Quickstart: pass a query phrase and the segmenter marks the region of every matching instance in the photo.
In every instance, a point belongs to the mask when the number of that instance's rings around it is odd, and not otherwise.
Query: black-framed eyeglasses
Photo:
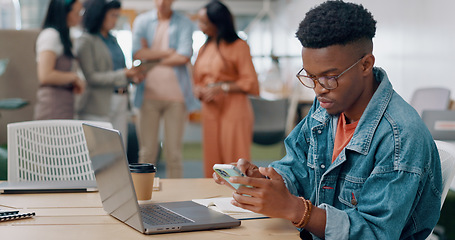
[[[296,76],[304,86],[309,88],[314,89],[316,85],[316,81],[324,88],[328,90],[332,90],[338,87],[338,81],[337,81],[341,76],[352,68],[361,61],[364,57],[363,55],[362,57],[353,64],[343,72],[336,76],[327,76],[315,77],[311,77],[307,75],[301,74],[304,69],[303,67],[296,75]]]

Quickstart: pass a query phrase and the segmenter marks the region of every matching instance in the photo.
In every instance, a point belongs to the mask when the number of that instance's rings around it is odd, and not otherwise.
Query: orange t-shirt
[[[353,135],[358,124],[358,121],[348,124],[346,124],[346,121],[344,113],[341,113],[338,121],[336,134],[335,137],[334,148],[332,158],[332,163],[333,163],[342,150],[345,148],[351,139]]]

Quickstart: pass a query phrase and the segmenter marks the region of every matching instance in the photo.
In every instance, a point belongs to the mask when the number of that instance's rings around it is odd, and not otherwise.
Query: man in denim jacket
[[[234,205],[270,216],[288,219],[301,229],[301,238],[350,239],[426,239],[439,219],[442,185],[440,159],[431,135],[415,110],[394,91],[384,70],[374,67],[375,58],[372,54],[376,22],[370,13],[360,5],[338,1],[328,1],[309,11],[300,25],[296,35],[303,45],[302,53],[303,67],[297,76],[303,85],[314,89],[316,96],[314,103],[306,118],[302,120],[285,140],[287,154],[282,160],[272,163],[269,168],[258,168],[245,160],[240,160],[236,165],[250,177],[231,177],[232,182],[253,186],[255,188],[241,187],[234,194]],[[215,174],[215,181],[224,183]]]

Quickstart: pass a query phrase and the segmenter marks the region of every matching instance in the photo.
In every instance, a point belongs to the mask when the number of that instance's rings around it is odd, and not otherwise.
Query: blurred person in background
[[[83,16],[83,27],[85,31],[81,37],[77,39],[75,46],[77,57],[79,61],[81,69],[84,74],[87,84],[86,90],[77,103],[78,115],[79,119],[87,120],[111,122],[114,128],[121,132],[125,145],[127,142],[127,137],[129,113],[129,104],[128,89],[129,83],[136,83],[143,79],[142,68],[138,67],[126,68],[125,57],[116,39],[110,32],[115,27],[121,12],[121,2],[116,0],[85,0],[84,5],[86,10]]]
[[[37,92],[37,101],[34,111],[34,120],[55,119],[74,119],[74,93],[80,94],[84,91],[85,83],[76,73],[72,71],[74,58],[70,36],[70,27],[76,26],[81,22],[82,3],[78,0],[52,0],[49,5],[42,29],[36,41],[37,69],[39,84],[39,88]]]
[[[228,8],[219,1],[212,1],[199,11],[199,27],[208,37],[205,43],[200,50],[194,68],[195,96],[201,100],[202,104],[203,141],[204,173],[205,177],[211,177],[213,172],[212,166],[217,163],[230,163],[242,158],[250,159],[254,119],[254,115],[248,95],[259,95],[259,86],[256,72],[253,65],[249,47],[246,42],[240,39],[235,30],[233,17]]]
[[[160,121],[164,119],[164,154],[166,161],[166,177],[171,178],[178,178],[183,177],[182,156],[182,144],[185,126],[188,117],[188,113],[199,108],[199,103],[192,93],[192,84],[188,64],[192,55],[192,35],[194,27],[191,21],[184,16],[172,10],[173,0],[155,0],[156,9],[137,16],[133,25],[133,58],[138,59],[145,63],[152,62],[153,66],[149,66],[145,81],[137,86],[134,106],[140,109],[139,120],[139,162],[156,163],[159,149],[159,137]]]

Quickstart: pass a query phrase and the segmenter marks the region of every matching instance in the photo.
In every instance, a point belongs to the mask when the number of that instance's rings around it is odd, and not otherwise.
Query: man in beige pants
[[[134,22],[133,31],[133,58],[145,61],[157,62],[147,73],[145,81],[137,86],[136,94],[134,103],[136,107],[140,109],[139,124],[139,162],[146,162],[155,163],[158,152],[160,121],[164,120],[164,154],[167,162],[166,171],[167,177],[174,178],[183,177],[182,160],[182,141],[188,112],[198,109],[200,104],[193,96],[190,76],[187,65],[192,55],[192,34],[194,27],[189,19],[171,10],[173,0],[155,0],[156,9],[139,15]]]

